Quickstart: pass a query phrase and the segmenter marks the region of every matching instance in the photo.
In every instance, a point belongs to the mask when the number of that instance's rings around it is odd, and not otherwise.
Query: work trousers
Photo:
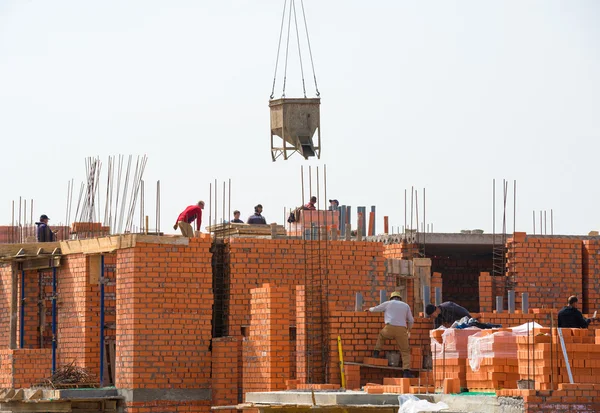
[[[192,225],[184,221],[178,221],[178,226],[181,231],[182,235],[188,237],[192,238],[194,235],[194,231]]]
[[[389,339],[394,339],[396,342],[401,354],[402,360],[402,368],[406,370],[410,369],[410,349],[409,345],[408,332],[406,327],[389,325],[391,324],[386,324],[384,328],[380,331],[378,339],[375,346],[375,350],[379,351],[383,344],[384,340]]]

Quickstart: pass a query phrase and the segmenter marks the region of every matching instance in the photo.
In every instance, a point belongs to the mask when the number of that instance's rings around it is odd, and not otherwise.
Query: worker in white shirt
[[[372,357],[379,357],[380,350],[385,339],[394,339],[399,347],[402,359],[403,378],[412,378],[413,376],[410,370],[410,360],[409,333],[414,323],[414,319],[409,305],[402,301],[400,292],[393,292],[390,297],[390,300],[383,303],[377,306],[369,308],[369,312],[384,312],[385,327],[380,331]]]

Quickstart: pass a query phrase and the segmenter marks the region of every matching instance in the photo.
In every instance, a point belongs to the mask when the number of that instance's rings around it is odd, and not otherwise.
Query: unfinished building
[[[532,320],[549,328],[569,294],[581,297],[584,314],[599,308],[600,237],[529,236],[517,232],[506,241],[506,274],[493,276],[492,242],[488,235],[430,234],[425,250],[419,240],[411,244],[392,236],[361,240],[332,240],[327,235],[313,239],[293,239],[278,235],[266,238],[153,236],[140,234],[108,236],[40,244],[0,244],[0,407],[4,411],[51,411],[208,412],[212,406],[235,406],[247,400],[246,394],[290,389],[315,391],[341,388],[338,335],[344,351],[346,389],[363,389],[369,394],[454,392],[476,388],[497,399],[516,398],[524,411],[540,411],[542,405],[585,406],[586,411],[596,411],[600,379],[592,362],[600,359],[600,340],[593,329],[563,332],[572,356],[570,373],[579,387],[571,387],[556,345],[551,352],[545,347],[555,339],[547,329],[527,335],[532,341],[514,343],[515,355],[509,372],[491,362],[478,376],[469,370],[466,347],[436,358],[438,334],[422,313],[425,303],[449,299],[467,307],[481,321],[512,327]],[[396,385],[399,370],[370,357],[383,322],[380,314],[363,312],[393,291],[400,291],[415,314],[415,324],[411,332],[411,368],[419,377]],[[86,386],[56,389],[44,385],[57,369],[68,364],[87,369],[93,377]],[[529,311],[496,311],[496,296],[507,298],[507,291],[514,291],[516,309],[521,308],[522,293],[528,293]],[[543,355],[553,353],[553,363],[540,356],[531,371],[525,371],[519,357],[530,352]],[[535,389],[517,390],[516,379],[534,379]],[[457,331],[455,336],[466,342],[468,333]],[[357,304],[357,292],[362,295],[364,308]],[[394,345],[388,341],[384,350],[393,351]]]

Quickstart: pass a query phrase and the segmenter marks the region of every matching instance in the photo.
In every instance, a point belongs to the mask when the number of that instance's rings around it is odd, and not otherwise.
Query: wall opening
[[[211,246],[212,258],[211,262],[212,266],[213,313],[212,322],[212,338],[229,336],[229,311],[230,289],[230,260],[229,245],[222,240],[215,240]]]

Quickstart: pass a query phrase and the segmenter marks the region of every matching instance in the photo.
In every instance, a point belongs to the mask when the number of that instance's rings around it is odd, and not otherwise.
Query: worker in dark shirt
[[[591,322],[595,320],[595,318],[588,319],[584,318],[581,312],[576,308],[576,304],[578,300],[576,296],[571,296],[568,300],[568,305],[559,311],[558,316],[558,327],[563,328],[587,328]]]
[[[447,301],[437,306],[429,303],[426,307],[426,313],[429,318],[433,318],[435,329],[443,325],[448,326],[464,317],[471,317],[470,313],[463,307],[451,301]]]
[[[240,212],[239,210],[235,210],[233,213],[234,217],[231,221],[233,223],[244,223],[244,221],[240,219]]]
[[[200,231],[202,219],[202,211],[205,205],[204,201],[199,201],[197,205],[193,205],[189,206],[179,215],[175,224],[173,227],[176,230],[178,227],[180,229],[183,236],[190,237],[194,237],[194,231],[191,225],[192,222],[196,221],[196,231]]]
[[[48,225],[49,217],[44,214],[40,216],[40,222],[36,222],[37,228],[37,242],[52,242],[56,240],[56,231],[52,231]]]
[[[262,224],[266,225],[266,219],[261,215],[263,208],[261,204],[258,204],[255,208],[255,213],[248,218],[247,223],[250,224]]]

